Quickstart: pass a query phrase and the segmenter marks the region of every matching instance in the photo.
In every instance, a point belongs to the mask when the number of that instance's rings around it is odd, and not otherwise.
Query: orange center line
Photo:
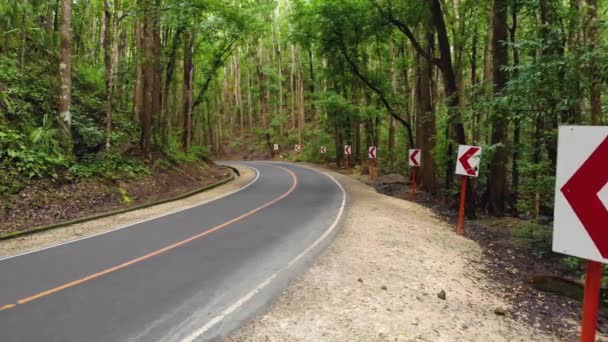
[[[278,202],[286,197],[294,191],[298,183],[298,178],[293,172],[283,167],[273,166],[287,171],[292,177],[293,184],[288,191],[280,196],[269,202],[242,215],[232,219],[222,224],[183,240],[177,242],[142,256],[79,279],[19,300],[18,299],[17,304],[24,304],[50,295],[75,286],[103,276],[125,268],[132,265],[159,255],[184,245],[227,227],[252,215]],[[0,311],[12,308],[16,306],[15,304],[9,304],[0,307]]]

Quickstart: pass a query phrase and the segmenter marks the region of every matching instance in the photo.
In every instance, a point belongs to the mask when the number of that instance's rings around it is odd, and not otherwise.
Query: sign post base
[[[581,336],[580,342],[594,342],[595,340],[597,326],[598,312],[600,300],[600,290],[603,271],[603,266],[601,263],[594,261],[587,261],[586,278],[584,291],[583,314]]]
[[[416,168],[414,167],[410,170],[412,170],[411,181],[411,188],[412,200],[415,201],[416,197]]]
[[[376,176],[375,177],[376,169],[375,160],[371,160],[370,164],[369,175],[369,179],[371,180],[375,180]]]
[[[464,219],[466,200],[467,185],[468,177],[464,176],[462,176],[461,183],[461,189],[460,204],[458,222],[457,228],[457,232],[460,236],[464,234]]]

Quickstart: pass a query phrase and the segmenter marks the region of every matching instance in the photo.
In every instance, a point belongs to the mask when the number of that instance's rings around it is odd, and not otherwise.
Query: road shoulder
[[[233,165],[241,174],[234,181],[195,195],[183,199],[103,218],[71,225],[47,231],[6,240],[0,241],[0,257],[7,257],[71,241],[106,232],[122,227],[129,226],[153,218],[170,214],[181,209],[199,205],[226,196],[238,190],[253,181],[257,173],[251,168],[237,165]]]
[[[480,247],[473,241],[457,236],[448,225],[433,215],[431,210],[416,204],[378,194],[371,188],[351,178],[323,170],[339,180],[348,191],[350,204],[342,228],[333,242],[312,267],[291,285],[267,312],[247,324],[229,338],[229,342],[256,341],[482,341],[553,341],[559,339],[526,326],[510,318],[508,304],[492,294],[493,286],[486,279],[481,261],[482,255]]]

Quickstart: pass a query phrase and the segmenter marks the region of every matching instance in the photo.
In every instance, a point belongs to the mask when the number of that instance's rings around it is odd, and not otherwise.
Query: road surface
[[[255,169],[259,176],[244,188],[235,193],[212,202],[96,236],[0,260],[0,341],[203,341],[216,339],[230,331],[265,305],[284,288],[289,280],[309,263],[335,233],[345,202],[345,193],[336,181],[319,172],[289,164],[251,162],[242,163]]]

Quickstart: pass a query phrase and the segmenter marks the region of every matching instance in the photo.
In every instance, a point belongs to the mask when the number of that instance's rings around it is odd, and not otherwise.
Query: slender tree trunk
[[[257,72],[258,74],[259,87],[258,91],[259,95],[259,113],[263,129],[265,130],[268,128],[266,114],[266,104],[267,100],[266,95],[265,75],[263,70],[264,64],[264,51],[263,42],[264,41],[260,40],[257,54],[258,58]]]
[[[140,14],[136,17],[134,26],[135,28],[135,47],[134,56],[136,61],[137,69],[136,80],[134,90],[133,117],[138,124],[142,115],[143,107],[144,85],[144,77],[143,73],[144,63],[144,52],[143,36],[144,22],[143,15]],[[143,0],[137,0],[138,8],[143,8]]]
[[[521,153],[520,151],[521,133],[521,120],[514,120],[513,142],[512,157],[512,188],[515,208],[519,198],[520,171],[519,170],[519,161]],[[509,30],[513,57],[513,65],[515,69],[512,77],[517,77],[518,73],[516,68],[519,66],[519,49],[516,45],[517,40],[516,36],[518,25],[518,15],[519,7],[518,2],[511,4],[511,16],[512,25]]]
[[[253,110],[252,89],[253,85],[251,77],[251,72],[249,67],[247,67],[247,90],[248,112],[248,124],[251,135],[253,132]]]
[[[156,0],[152,13],[152,28],[153,60],[153,98],[151,118],[152,126],[154,130],[155,138],[159,141],[161,132],[159,120],[162,110],[163,101],[165,101],[162,95],[162,74],[163,70],[162,57],[162,50],[160,32],[160,26],[162,2],[161,0]]]
[[[314,100],[310,103],[311,109],[311,111],[316,118],[316,113],[314,101],[315,93],[315,76],[313,62],[313,55],[312,51],[309,47],[307,50],[308,54],[308,60],[310,79],[309,91],[310,93],[309,97],[313,99]]]
[[[183,71],[183,79],[184,83],[183,96],[183,121],[182,144],[182,150],[186,152],[188,151],[191,145],[192,135],[192,108],[193,86],[193,75],[194,71],[193,60],[193,53],[194,37],[189,32],[185,32],[184,37],[184,48]]]
[[[113,106],[112,108],[113,96],[113,77],[114,79],[113,70],[114,70],[112,49],[113,43],[113,32],[111,8],[109,0],[104,0],[104,37],[103,41],[105,70],[106,74],[105,84],[106,100],[106,137],[105,146],[106,150],[110,150],[111,146],[112,128],[112,114]]]
[[[591,120],[593,125],[601,125],[602,107],[601,109],[602,81],[602,68],[597,56],[593,56],[591,63],[591,80],[592,80],[590,93],[591,111]],[[589,32],[589,51],[592,52],[601,45],[600,38],[600,24],[598,18],[598,4],[597,0],[586,0],[588,8]]]
[[[22,12],[21,31],[21,41],[20,64],[20,70],[22,74],[24,73],[25,69],[25,57],[27,45],[27,40],[26,42],[27,34],[27,30],[26,21],[28,13],[27,10],[27,4],[24,4],[23,13]],[[1,51],[3,49],[1,48],[0,48]]]
[[[296,72],[295,49],[293,45],[291,45],[291,65],[290,82],[291,104],[291,123],[292,121],[291,129],[295,129],[297,127],[296,104],[296,100],[297,96],[296,91],[296,82],[295,78]]]
[[[71,109],[71,91],[72,81],[71,77],[72,49],[72,33],[71,24],[72,0],[61,0],[61,22],[60,27],[61,41],[61,49],[59,71],[60,84],[59,93],[59,111],[58,118],[60,142],[65,153],[70,156],[73,154],[73,143],[71,129],[72,122]]]
[[[161,143],[164,144],[168,143],[170,132],[168,129],[170,125],[171,109],[169,98],[169,93],[172,85],[176,67],[178,50],[182,41],[182,37],[184,33],[185,27],[180,25],[175,31],[173,37],[166,68],[165,71],[165,78],[163,88],[163,98],[165,99],[159,120],[160,127]],[[184,41],[184,49],[187,48],[188,43]],[[182,148],[184,147],[182,138]]]
[[[244,115],[242,94],[241,87],[241,78],[240,55],[240,51],[237,47],[236,53],[234,56],[234,92],[236,105],[239,112],[240,133],[240,137],[242,142],[244,141],[245,127]]]

